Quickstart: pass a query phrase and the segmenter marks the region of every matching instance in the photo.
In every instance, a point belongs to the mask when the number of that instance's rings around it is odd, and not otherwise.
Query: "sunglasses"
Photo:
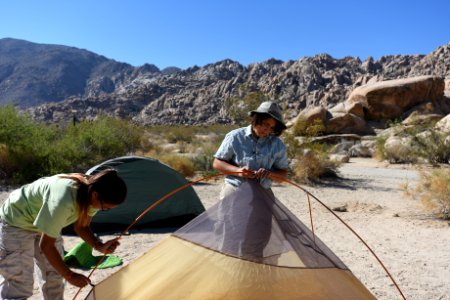
[[[112,208],[105,208],[104,206],[104,202],[100,200],[99,203],[100,201],[101,211],[107,211],[111,209]]]

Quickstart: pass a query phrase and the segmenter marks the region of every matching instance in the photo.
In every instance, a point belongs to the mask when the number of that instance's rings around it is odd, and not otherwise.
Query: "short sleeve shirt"
[[[247,166],[254,171],[263,168],[273,171],[276,170],[288,170],[289,164],[287,154],[286,147],[279,137],[275,136],[270,136],[263,138],[255,138],[252,133],[251,124],[250,126],[233,130],[226,135],[221,145],[213,157],[239,167]],[[225,181],[235,186],[239,186],[244,179],[234,176],[226,176]],[[261,179],[261,185],[265,188],[270,188],[272,184],[271,179]]]
[[[75,222],[78,217],[76,198],[78,186],[77,182],[71,179],[60,177],[60,174],[55,176],[42,178],[37,180],[32,183],[25,185],[11,193],[0,209],[0,217],[9,224],[30,231],[42,232],[51,237],[55,238],[60,236],[62,228]],[[90,209],[89,215],[94,215],[97,209]]]

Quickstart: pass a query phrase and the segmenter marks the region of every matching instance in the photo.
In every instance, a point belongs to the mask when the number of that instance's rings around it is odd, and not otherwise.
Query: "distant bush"
[[[387,160],[391,163],[414,163],[418,162],[420,156],[417,142],[414,136],[398,136],[394,138],[387,139],[384,145],[384,155]]]
[[[210,174],[216,173],[216,171],[212,168],[212,164],[214,159],[214,155],[217,150],[219,146],[219,145],[212,143],[213,144],[204,145],[202,148],[202,152],[193,157],[193,160],[194,166],[196,170],[201,172],[204,176],[206,176]]]
[[[447,169],[438,169],[427,172],[428,171],[420,171],[420,181],[411,194],[416,198],[418,198],[429,208],[437,212],[437,217],[445,219],[450,219],[450,169],[446,168]]]
[[[296,156],[293,166],[292,174],[294,179],[301,182],[308,183],[312,183],[317,182],[321,179],[328,177],[337,177],[337,170],[341,163],[334,161],[330,161],[328,153],[317,149],[315,150],[307,150],[305,149],[304,153]]]
[[[194,136],[196,132],[196,128],[192,126],[181,127],[179,126],[167,126],[163,127],[163,132],[165,137],[169,143],[178,143],[180,142],[191,143]]]
[[[301,143],[292,133],[285,132],[282,137],[287,147],[287,152],[289,159],[293,162],[291,165],[292,170],[291,170],[293,179],[305,183],[311,183],[316,182],[325,177],[333,177],[337,175],[337,170],[341,163],[329,159],[330,146],[321,143],[313,142],[310,137],[303,138]]]
[[[302,152],[304,148],[292,133],[288,132],[285,131],[282,135],[281,137],[283,141],[286,146],[288,158],[293,160],[296,156]]]
[[[387,160],[392,163],[415,163],[422,160],[434,164],[444,163],[448,164],[450,159],[450,134],[440,132],[425,126],[417,126],[405,127],[397,126],[398,130],[395,134],[396,138],[393,139],[386,136],[379,136],[376,141],[375,156],[378,159],[383,160]]]
[[[10,106],[0,107],[0,144],[2,145],[0,167],[5,178],[17,183],[21,183],[49,174],[48,172],[53,169],[52,154],[53,141],[58,138],[58,129],[53,126],[47,126],[40,124],[35,124],[28,116],[19,114],[14,107]]]
[[[374,154],[374,158],[375,158],[381,161],[387,159],[386,155],[384,151],[384,145],[388,137],[383,135],[379,135],[381,136],[377,136],[375,142]]]
[[[259,104],[265,101],[269,101],[269,96],[260,91],[250,91],[246,85],[242,85],[238,90],[239,95],[226,98],[224,102],[224,105],[228,113],[228,116],[237,124],[242,125],[246,124],[249,117],[248,112],[257,108]]]
[[[168,165],[185,177],[192,177],[195,173],[194,163],[187,157],[182,156],[173,154],[166,154],[168,155],[163,155],[158,157],[157,159]]]
[[[142,131],[138,126],[126,121],[109,117],[100,117],[95,121],[86,121],[79,123],[75,126],[70,126],[64,129],[60,138],[55,144],[54,151],[57,160],[59,168],[83,171],[92,166],[104,160],[133,153],[140,147],[141,143]]]
[[[428,130],[416,135],[416,139],[419,146],[418,148],[419,155],[424,158],[429,162],[433,164],[449,163],[450,157],[450,136],[448,133],[444,133],[433,130]]]
[[[316,119],[310,124],[308,124],[304,118],[303,118],[298,117],[296,121],[292,127],[292,133],[296,136],[300,136],[313,137],[323,135],[325,132],[326,128],[322,121],[320,119]]]
[[[36,123],[28,116],[20,114],[12,106],[0,107],[0,166],[1,174],[7,179],[17,184],[31,181],[43,176],[66,172],[84,171],[102,161],[117,156],[125,155],[132,152],[139,147],[141,134],[139,128],[126,121],[105,117],[101,117],[92,122],[81,122],[75,126],[61,127]]]

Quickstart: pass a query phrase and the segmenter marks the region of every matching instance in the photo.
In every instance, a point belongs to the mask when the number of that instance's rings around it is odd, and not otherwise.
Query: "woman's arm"
[[[56,248],[55,243],[56,239],[42,233],[39,246],[41,250],[44,254],[49,262],[58,273],[60,274],[71,284],[78,287],[83,287],[90,283],[89,279],[83,275],[71,271],[64,262],[60,254]]]
[[[88,225],[86,226],[82,225],[77,221],[74,225],[74,229],[78,236],[80,236],[84,241],[90,245],[96,250],[102,253],[107,254],[113,253],[119,244],[118,238],[110,240],[104,243],[97,237],[93,233]],[[92,219],[91,216],[89,219],[89,225]]]

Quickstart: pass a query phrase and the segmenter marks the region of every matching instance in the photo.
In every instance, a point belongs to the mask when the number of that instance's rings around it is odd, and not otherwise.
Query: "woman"
[[[104,243],[93,234],[89,226],[92,218],[98,210],[108,210],[117,206],[125,200],[127,192],[126,184],[117,174],[116,170],[108,169],[89,177],[83,174],[61,174],[50,177],[45,177],[23,186],[12,192],[0,208],[0,295],[2,299],[24,299],[33,295],[33,276],[34,262],[38,268],[39,283],[44,299],[63,299],[64,287],[63,278],[73,285],[82,287],[90,283],[88,278],[81,274],[73,272],[67,267],[62,258],[63,250],[61,231],[65,226],[74,223],[74,230],[79,236],[96,250],[105,254],[112,253],[119,244],[118,239],[112,239]]]
[[[286,147],[279,137],[286,128],[279,105],[270,101],[265,101],[255,110],[250,112],[251,120],[251,125],[247,127],[236,129],[227,134],[218,150],[214,156],[213,167],[216,170],[226,174],[235,173],[225,177],[225,184],[222,190],[222,197],[234,190],[240,185],[245,178],[253,178],[258,179],[263,187],[267,189],[271,187],[273,177],[272,174],[282,178],[286,178],[288,173],[288,161]]]
[[[275,102],[264,102],[255,110],[250,112],[251,120],[251,125],[231,131],[227,135],[216,153],[212,168],[228,175],[225,178],[220,197],[223,201],[219,204],[218,215],[218,220],[215,225],[215,231],[218,236],[219,243],[218,249],[231,255],[235,255],[253,261],[262,261],[264,249],[270,239],[271,231],[271,203],[265,204],[255,197],[250,199],[231,196],[236,189],[246,180],[257,180],[263,188],[269,192],[273,180],[287,177],[288,171],[288,162],[286,148],[279,137],[285,128],[280,108]]]

